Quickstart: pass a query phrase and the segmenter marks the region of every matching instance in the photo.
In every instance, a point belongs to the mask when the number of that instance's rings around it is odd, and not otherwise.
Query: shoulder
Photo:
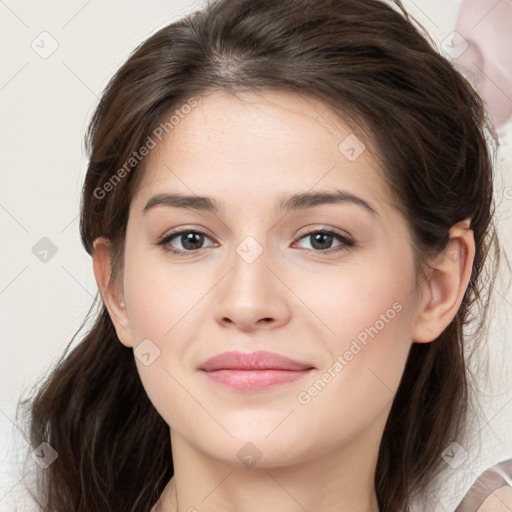
[[[512,458],[498,464],[484,471],[473,484],[457,508],[457,512],[510,512],[512,509],[512,487],[510,483],[512,475]]]
[[[510,512],[512,509],[512,486],[506,485],[499,488],[494,491],[487,497],[478,510],[478,512]]]

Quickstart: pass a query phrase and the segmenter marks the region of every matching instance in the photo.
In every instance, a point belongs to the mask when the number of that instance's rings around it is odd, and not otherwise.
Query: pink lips
[[[283,383],[297,381],[311,372],[315,368],[310,364],[302,363],[278,354],[265,351],[259,351],[248,354],[239,352],[224,352],[213,357],[200,365],[199,370],[204,371],[207,377],[218,384],[242,391],[249,391],[262,390]]]

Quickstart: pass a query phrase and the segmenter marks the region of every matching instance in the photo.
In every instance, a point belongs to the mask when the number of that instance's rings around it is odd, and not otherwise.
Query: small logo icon
[[[46,237],[42,237],[32,248],[32,252],[41,262],[46,263],[56,254],[58,250],[51,240]]]
[[[446,463],[451,467],[455,469],[462,465],[468,457],[468,453],[461,445],[456,442],[452,442],[442,453],[441,456]]]
[[[248,236],[237,246],[236,251],[243,260],[247,263],[252,263],[260,256],[263,251],[262,247],[252,236]]]
[[[145,339],[135,348],[134,353],[137,358],[144,366],[148,366],[152,364],[160,355],[160,350],[156,344],[149,339]]]
[[[454,249],[455,250],[451,250],[448,254],[448,259],[452,262],[456,263],[460,261],[462,255],[461,252],[461,250],[463,254],[463,250],[461,248],[460,250]]]
[[[42,442],[31,454],[32,459],[40,466],[44,469],[48,468],[58,457],[57,452],[46,442]]]
[[[42,31],[31,43],[31,48],[43,59],[47,59],[58,49],[59,45],[56,39],[46,31]]]
[[[446,55],[453,59],[456,59],[462,55],[466,51],[469,46],[468,42],[457,32],[455,31],[451,33],[442,41],[441,46]]]
[[[364,152],[366,148],[363,142],[354,134],[350,134],[339,144],[338,149],[349,161],[353,162]]]
[[[260,460],[262,456],[262,452],[252,443],[248,442],[237,452],[237,456],[242,463],[249,468],[251,468]]]

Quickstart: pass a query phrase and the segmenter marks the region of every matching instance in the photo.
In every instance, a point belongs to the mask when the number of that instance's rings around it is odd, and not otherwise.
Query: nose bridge
[[[230,286],[239,294],[241,294],[240,299],[251,301],[256,299],[258,295],[265,295],[271,285],[268,281],[271,274],[267,267],[270,265],[270,251],[266,240],[262,239],[262,235],[246,235],[234,248],[234,252],[231,258],[231,266],[233,267],[230,278]]]
[[[217,322],[232,323],[236,324],[242,329],[247,330],[262,324],[278,325],[287,320],[289,312],[286,302],[286,295],[282,285],[269,269],[273,266],[271,260],[272,251],[268,246],[267,237],[263,240],[263,234],[247,235],[235,246],[229,262],[231,270],[225,278],[215,305],[215,314]]]

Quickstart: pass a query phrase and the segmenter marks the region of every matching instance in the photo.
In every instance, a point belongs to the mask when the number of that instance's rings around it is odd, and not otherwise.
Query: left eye
[[[327,252],[328,249],[341,250],[354,245],[354,242],[348,238],[336,232],[327,230],[320,230],[316,231],[312,231],[301,236],[299,240],[310,238],[313,249],[305,249],[309,251],[313,250],[316,252]],[[333,248],[331,246],[334,239],[337,239],[341,242]]]

